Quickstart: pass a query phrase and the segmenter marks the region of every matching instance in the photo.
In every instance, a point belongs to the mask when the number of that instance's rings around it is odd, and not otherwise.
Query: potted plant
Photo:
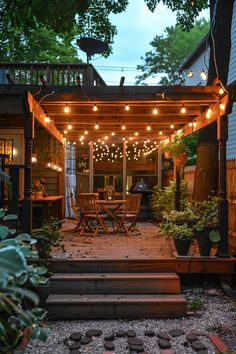
[[[209,256],[211,251],[212,245],[213,243],[217,243],[220,239],[220,234],[218,230],[218,206],[219,198],[215,196],[209,196],[207,199],[200,202],[193,203],[193,208],[196,218],[196,222],[194,226],[195,232],[195,237],[198,243],[199,250],[200,256]]]
[[[61,226],[61,225],[64,221],[56,220],[58,219],[51,218],[51,219],[44,223],[43,223],[42,227],[33,230],[32,233],[32,237],[37,240],[36,247],[38,252],[39,258],[46,259],[50,258],[51,256],[51,251],[53,246],[60,246],[64,251],[63,245],[61,245],[59,241],[61,237],[59,230]]]
[[[184,166],[186,162],[187,158],[187,156],[186,147],[183,138],[183,134],[181,130],[179,133],[175,134],[171,142],[169,140],[165,143],[163,144],[163,148],[164,156],[167,158],[173,158],[177,166]]]
[[[175,246],[178,255],[186,255],[188,254],[192,239],[194,234],[192,226],[190,221],[192,216],[191,210],[179,211],[174,210],[169,214],[164,213],[164,220],[162,224],[161,223],[161,228],[164,234],[168,238],[173,239]]]
[[[41,180],[37,178],[37,179],[34,180],[32,189],[33,191],[33,197],[36,199],[42,199],[44,195],[45,191],[45,189],[44,185],[41,181]]]

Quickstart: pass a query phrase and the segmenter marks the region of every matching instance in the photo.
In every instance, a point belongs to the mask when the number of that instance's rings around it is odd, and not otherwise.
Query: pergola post
[[[180,204],[181,198],[181,178],[180,169],[178,165],[174,164],[175,172],[176,184],[175,201],[175,209],[178,211],[180,211],[181,207],[181,202]]]
[[[93,167],[93,141],[90,141],[89,148],[89,192],[92,193],[93,191],[93,172],[94,174]]]
[[[162,147],[160,144],[157,151],[157,180],[158,184],[157,182],[159,188],[163,187],[162,186]]]
[[[219,195],[220,199],[219,204],[219,230],[221,237],[217,254],[218,257],[229,257],[228,248],[228,206],[227,193],[226,172],[227,168],[226,161],[226,144],[228,137],[228,115],[224,115],[219,117],[217,121],[217,136],[219,152]]]
[[[24,181],[24,197],[22,205],[22,231],[31,235],[32,231],[32,191],[31,187],[32,181],[32,148],[34,136],[34,118],[33,114],[30,110],[28,99],[28,94],[27,91],[23,98],[23,107],[25,112],[24,123],[24,127],[25,149],[25,158]]]
[[[123,199],[126,199],[126,187],[127,171],[127,165],[126,161],[127,163],[126,156],[126,143],[124,140],[123,145],[123,162],[122,177],[123,195]]]

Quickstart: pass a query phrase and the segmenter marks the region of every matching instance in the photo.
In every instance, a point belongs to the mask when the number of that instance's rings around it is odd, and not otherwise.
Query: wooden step
[[[138,318],[173,318],[185,316],[187,312],[187,301],[183,296],[179,295],[107,295],[96,295],[86,294],[82,295],[68,294],[50,294],[46,301],[46,307],[48,311],[48,315],[49,319],[58,319],[62,320],[67,319],[102,319],[125,318],[129,319]]]
[[[98,273],[78,274],[74,273],[68,274],[63,273],[54,275],[50,277],[51,285],[51,293],[60,294],[139,294],[137,293],[146,294],[178,294],[180,291],[180,284],[179,277],[174,273],[156,273],[158,274],[150,273]]]

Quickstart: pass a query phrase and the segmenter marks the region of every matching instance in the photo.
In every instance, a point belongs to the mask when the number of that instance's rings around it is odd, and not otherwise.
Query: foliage
[[[66,0],[62,1],[58,0],[31,0],[30,2],[18,0],[0,0],[0,41],[1,49],[0,60],[13,62],[18,61],[38,62],[42,61],[57,62],[78,62],[77,55],[73,42],[76,36],[87,36],[97,38],[106,41],[109,45],[108,52],[103,55],[108,56],[112,51],[112,46],[117,30],[110,20],[110,15],[120,13],[126,10],[129,0],[122,0],[118,1],[110,0],[85,0],[81,1],[73,0]],[[177,21],[183,29],[188,30],[193,26],[194,20],[199,14],[200,11],[208,7],[208,0],[193,1],[185,0],[144,0],[150,11],[154,11],[158,4],[162,2],[170,9],[176,13]]]
[[[34,180],[32,189],[34,192],[38,192],[39,191],[44,192],[45,190],[45,188],[43,184],[39,178],[38,178]]]
[[[59,243],[61,236],[59,230],[63,221],[61,221],[57,219],[51,218],[51,219],[43,224],[41,228],[35,229],[32,231],[32,235],[37,241],[37,245],[38,253],[40,258],[46,259],[50,258],[50,253],[52,249],[53,246],[58,246],[59,244],[63,250],[63,246]]]
[[[188,304],[188,309],[192,311],[198,311],[202,309],[204,303],[201,297],[197,297],[195,298],[191,301]]]
[[[182,211],[173,210],[169,213],[164,212],[163,215],[163,221],[161,225],[161,228],[165,236],[169,238],[170,237],[174,239],[192,239],[194,232],[193,234],[192,220],[193,216],[194,216],[189,203],[187,202],[184,210]]]
[[[212,195],[210,195],[206,200],[193,202],[193,211],[195,215],[196,219],[195,230],[199,232],[207,228],[212,229],[209,233],[209,237],[212,242],[218,242],[220,239],[220,234],[218,230],[217,231],[218,221],[218,209],[219,197]]]
[[[26,283],[36,286],[46,283],[48,279],[43,276],[48,270],[44,267],[38,267],[27,264],[27,257],[37,257],[37,253],[31,250],[32,246],[37,241],[29,235],[24,233],[15,236],[16,232],[5,225],[0,225],[0,343],[1,353],[9,353],[16,348],[22,338],[23,332],[27,329],[31,338],[37,338],[45,341],[48,334],[48,329],[44,327],[42,321],[46,314],[46,310],[32,306],[37,306],[39,299],[35,293],[23,287]],[[5,223],[12,220],[16,220],[18,216],[12,215],[5,216],[4,210],[0,209],[0,219]]]
[[[192,134],[183,138],[183,141],[185,145],[185,150],[187,154],[186,166],[191,166],[196,164],[197,151],[198,141],[198,132],[196,132]]]
[[[164,35],[156,35],[150,44],[153,49],[148,52],[146,52],[144,57],[141,56],[142,64],[138,65],[137,69],[142,71],[142,74],[136,77],[136,83],[141,84],[149,77],[156,77],[157,74],[164,73],[159,83],[160,85],[181,84],[183,83],[183,78],[182,74],[178,72],[179,67],[206,34],[209,29],[209,23],[203,19],[196,22],[193,28],[188,32],[184,32],[179,25],[168,27],[164,30]]]
[[[169,186],[162,189],[157,186],[153,188],[153,193],[151,199],[150,205],[156,218],[158,220],[162,219],[163,215],[164,212],[169,213],[173,210],[175,209],[175,200],[176,184],[175,180],[171,181]],[[184,181],[182,181],[181,184],[181,209],[185,209],[184,208],[187,202],[186,195],[186,185]]]

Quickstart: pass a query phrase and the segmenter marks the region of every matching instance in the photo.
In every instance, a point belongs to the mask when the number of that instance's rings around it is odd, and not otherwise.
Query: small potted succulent
[[[34,180],[32,189],[33,191],[33,195],[34,199],[42,199],[44,197],[45,189],[44,185],[39,178],[38,178]]]

